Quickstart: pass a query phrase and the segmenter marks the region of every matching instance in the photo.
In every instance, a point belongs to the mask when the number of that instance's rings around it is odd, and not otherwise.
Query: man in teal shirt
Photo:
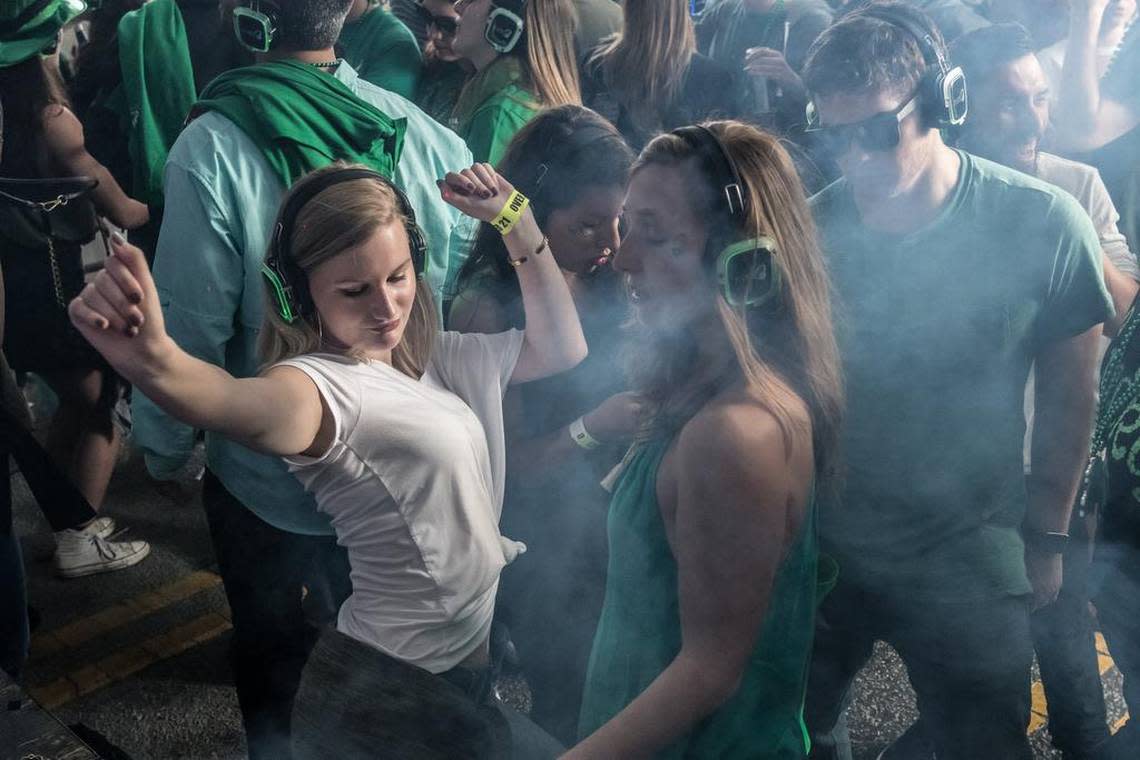
[[[839,561],[839,585],[821,606],[806,709],[815,758],[850,758],[843,737],[835,734],[850,685],[878,639],[892,644],[905,662],[936,757],[1028,760],[1029,676],[1033,657],[1029,612],[1054,600],[1061,583],[1061,556],[1091,431],[1095,358],[1101,323],[1113,312],[1102,278],[1100,242],[1088,216],[1073,198],[1056,187],[944,145],[938,128],[958,118],[932,90],[945,50],[930,18],[910,5],[889,2],[849,14],[822,34],[805,66],[804,79],[818,113],[817,134],[832,152],[845,176],[811,200],[836,292],[836,326],[849,397],[843,441],[844,468],[837,496],[820,506],[822,548]],[[1032,363],[1037,367],[1031,477],[1023,469],[1024,392]]]
[[[264,287],[260,271],[281,196],[296,174],[342,157],[373,156],[372,165],[391,174],[408,195],[427,238],[429,253],[427,276],[438,299],[463,263],[472,223],[440,199],[435,179],[474,160],[462,141],[402,97],[361,81],[349,65],[335,61],[333,46],[351,0],[292,0],[281,5],[280,38],[259,65],[225,75],[208,88],[196,109],[207,109],[186,127],[171,150],[165,172],[166,213],[158,243],[154,272],[170,336],[187,351],[240,377],[258,372],[256,343],[263,312]],[[251,758],[288,758],[289,719],[293,697],[308,650],[300,589],[346,583],[346,569],[337,567],[331,527],[280,460],[254,453],[220,436],[207,435],[207,475],[203,501],[234,621],[233,666]],[[170,478],[188,461],[196,432],[167,416],[145,397],[135,396],[134,433],[154,477]],[[292,117],[275,121],[268,117],[283,107]]]

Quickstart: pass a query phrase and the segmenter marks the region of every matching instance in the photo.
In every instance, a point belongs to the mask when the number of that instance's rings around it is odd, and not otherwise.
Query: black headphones
[[[965,75],[960,67],[953,65],[945,48],[936,41],[934,32],[902,13],[896,12],[892,7],[874,3],[863,7],[857,12],[885,22],[903,30],[912,36],[917,42],[927,67],[919,84],[921,94],[922,114],[926,123],[941,128],[963,125],[967,115],[968,101]]]
[[[731,306],[757,308],[777,302],[782,292],[782,276],[775,258],[777,248],[774,240],[768,236],[741,237],[748,219],[748,193],[735,164],[717,136],[704,125],[695,125],[672,130],[672,134],[682,139],[700,158],[707,174],[723,196],[718,201],[723,232],[715,225],[710,225],[709,246],[706,257],[709,262],[714,262],[718,286],[723,297]],[[730,242],[723,245],[714,242],[726,234]]]
[[[243,0],[242,4],[233,9],[234,34],[241,45],[254,53],[266,53],[272,48],[282,29],[281,10],[278,4],[272,0]]]
[[[517,45],[523,36],[525,25],[525,12],[526,0],[492,0],[493,6],[488,15],[484,31],[484,37],[491,47],[500,54],[510,53]]]
[[[404,225],[408,237],[413,267],[417,279],[422,279],[426,267],[427,247],[425,237],[416,222],[414,211],[404,192],[385,176],[371,169],[348,167],[329,171],[308,180],[290,193],[279,214],[267,255],[261,270],[268,284],[278,314],[285,323],[292,324],[299,318],[309,317],[315,310],[306,275],[291,256],[290,246],[297,217],[305,206],[324,190],[340,183],[362,179],[374,180],[392,190],[396,198],[398,209],[404,218]]]

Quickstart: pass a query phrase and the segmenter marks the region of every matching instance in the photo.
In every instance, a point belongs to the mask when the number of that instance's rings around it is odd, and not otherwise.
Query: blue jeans
[[[969,603],[943,602],[936,599],[916,600],[869,591],[844,582],[841,575],[839,586],[825,599],[818,614],[813,658],[810,668],[805,717],[812,739],[812,760],[850,760],[852,753],[843,718],[854,678],[871,657],[874,642],[882,639],[893,646],[906,666],[917,697],[920,715],[939,760],[1032,760],[1032,752],[1025,732],[1030,718],[1030,671],[1033,657],[1028,599],[1016,596],[1002,596]]]

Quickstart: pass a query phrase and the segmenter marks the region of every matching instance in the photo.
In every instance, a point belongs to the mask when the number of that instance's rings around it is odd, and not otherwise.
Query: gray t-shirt
[[[1100,243],[1088,216],[1068,193],[1002,166],[962,152],[959,182],[936,220],[921,230],[898,238],[863,227],[850,189],[842,178],[811,199],[833,278],[836,299],[835,322],[847,382],[848,410],[843,442],[846,471],[839,498],[820,509],[821,536],[849,579],[879,590],[962,599],[1029,592],[1019,531],[1027,507],[1022,458],[1024,429],[1023,394],[1031,362],[1047,345],[1079,335],[1111,315],[1112,305],[1102,279]]]

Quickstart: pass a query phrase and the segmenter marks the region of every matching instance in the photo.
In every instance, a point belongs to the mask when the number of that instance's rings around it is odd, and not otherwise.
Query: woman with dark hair
[[[92,506],[100,509],[117,457],[119,441],[111,415],[119,393],[119,383],[99,356],[69,324],[65,309],[67,301],[84,286],[80,246],[94,237],[97,229],[89,208],[74,201],[65,216],[53,211],[49,232],[30,216],[8,215],[0,228],[0,259],[6,283],[4,350],[14,370],[34,372],[45,380],[60,400],[48,432],[46,447],[56,462]],[[0,163],[0,174],[10,178],[39,179],[85,175],[99,182],[90,195],[97,212],[122,228],[133,229],[148,222],[148,207],[128,197],[105,167],[87,152],[82,126],[71,110],[60,78],[54,46],[61,28],[84,9],[76,0],[54,0],[30,17],[25,11],[36,3],[23,0],[5,5],[0,14],[0,96],[7,111],[3,129],[5,151]],[[145,541],[106,542],[113,526],[103,518],[83,529],[57,532],[56,572],[71,577],[123,568],[141,561],[150,550]]]
[[[741,72],[732,70],[698,53],[696,35],[687,0],[626,0],[623,4],[623,25],[621,33],[587,55],[582,73],[582,102],[613,122],[634,148],[639,149],[660,132],[706,119],[743,117],[751,108],[750,86]]]
[[[573,371],[512,389],[504,400],[508,441],[508,488],[502,521],[507,532],[527,544],[530,551],[504,573],[498,611],[510,630],[533,696],[532,719],[566,743],[574,739],[589,650],[604,590],[605,564],[604,512],[608,497],[598,483],[622,453],[612,445],[623,442],[609,432],[615,416],[630,416],[634,404],[624,391],[619,358],[620,325],[626,317],[626,300],[619,278],[608,264],[619,243],[617,227],[632,154],[614,127],[592,111],[578,106],[566,106],[541,113],[515,135],[499,166],[531,200],[536,218],[550,238],[550,247],[575,301],[589,348],[589,357]],[[465,332],[495,332],[524,325],[519,283],[500,236],[489,224],[482,224],[472,254],[460,274],[459,294],[449,313],[450,328]],[[587,454],[572,435],[578,424],[609,446]]]
[[[455,0],[421,0],[421,7],[427,18],[427,41],[424,47],[424,67],[415,99],[418,106],[442,124],[448,125],[460,93],[473,69],[452,48],[458,27],[459,15],[455,9]]]

